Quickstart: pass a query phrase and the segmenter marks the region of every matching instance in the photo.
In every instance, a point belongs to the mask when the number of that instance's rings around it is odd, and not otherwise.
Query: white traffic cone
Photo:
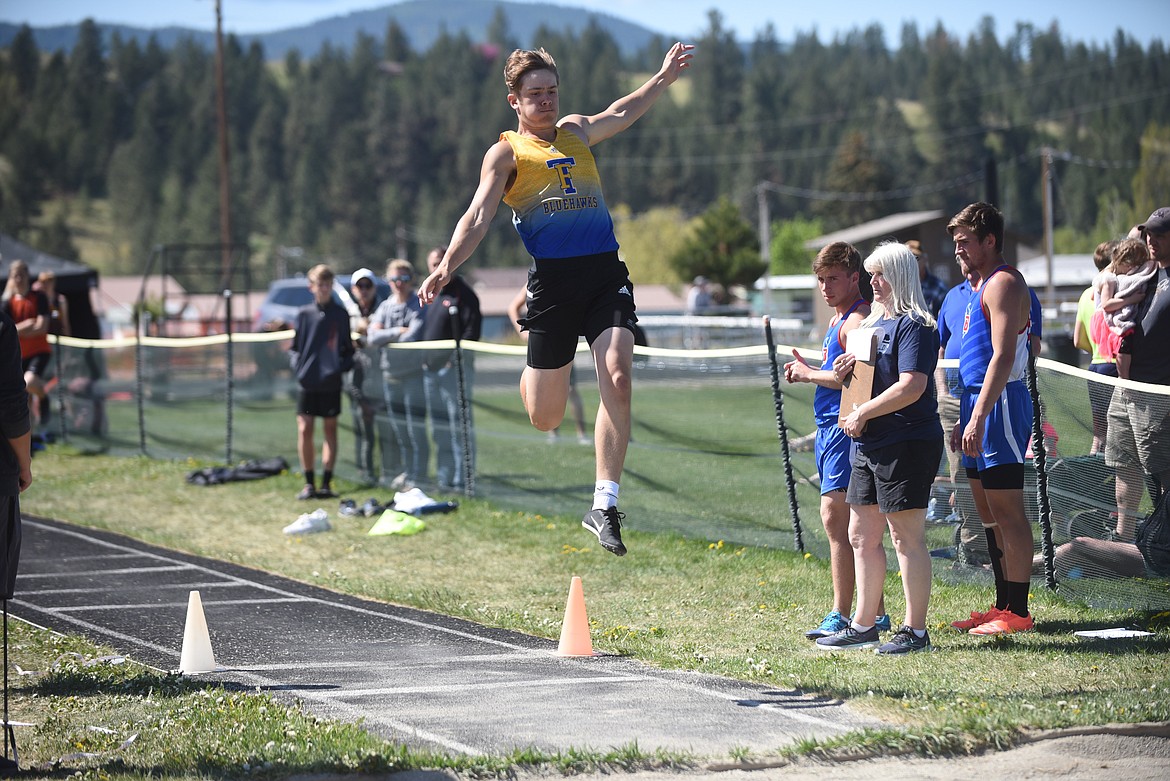
[[[190,591],[179,669],[182,674],[189,674],[212,672],[217,670],[199,592]]]

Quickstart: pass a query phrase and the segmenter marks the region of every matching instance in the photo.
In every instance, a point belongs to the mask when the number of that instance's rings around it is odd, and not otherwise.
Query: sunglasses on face
[[[394,282],[407,282],[411,281],[412,277],[411,275],[399,275],[397,276],[393,276],[389,278],[389,281]]]
[[[357,283],[355,283],[357,288],[364,289],[371,289],[375,286],[371,282],[364,280]]]

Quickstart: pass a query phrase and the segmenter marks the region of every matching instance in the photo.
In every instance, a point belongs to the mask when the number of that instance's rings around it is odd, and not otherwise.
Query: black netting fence
[[[679,348],[638,347],[635,356],[633,435],[622,483],[622,504],[630,527],[738,544],[803,550],[827,558],[828,546],[819,518],[819,495],[813,451],[812,385],[773,385],[772,364],[761,322],[742,320],[706,329],[704,350],[680,347],[694,341],[694,326],[669,321],[648,329],[650,345],[680,344]],[[56,349],[50,430],[81,450],[230,464],[280,455],[296,465],[295,387],[285,354],[291,331],[182,339],[147,338],[113,341],[61,340]],[[1170,389],[1119,381],[1041,358],[1034,370],[1044,459],[1030,459],[1026,497],[1037,539],[1035,582],[1091,604],[1170,610],[1170,573],[1151,572],[1133,542],[1135,530],[1152,509],[1157,486],[1135,463],[1111,468],[1104,459],[1104,412],[1115,395],[1154,419],[1170,416]],[[570,413],[555,438],[531,428],[516,390],[525,359],[522,345],[463,343],[474,452],[474,493],[504,507],[535,513],[577,513],[591,498],[593,477],[593,446],[578,439]],[[951,579],[989,579],[983,532],[962,474],[943,459],[928,528],[936,576]],[[374,448],[368,461],[362,456],[359,427],[348,403],[341,417],[341,455],[336,474],[361,482],[391,481],[399,467],[394,453],[382,453],[376,439],[388,427],[376,352],[365,353],[370,367],[362,391],[375,405]],[[590,433],[598,402],[591,357],[582,349],[576,369]],[[791,358],[792,347],[781,344],[773,352],[780,365]],[[422,345],[399,345],[387,349],[422,349]],[[451,343],[424,346],[450,349]],[[781,342],[794,333],[778,332]]]

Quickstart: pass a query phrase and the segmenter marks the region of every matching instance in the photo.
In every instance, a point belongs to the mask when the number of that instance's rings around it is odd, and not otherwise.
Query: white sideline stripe
[[[153,587],[157,590],[172,588],[187,589],[204,589],[248,587],[252,584],[229,582],[212,582],[160,584]],[[81,593],[92,593],[94,588],[65,588],[53,589],[22,589],[14,601],[21,602],[29,595],[47,595]],[[139,589],[127,586],[131,591]],[[116,590],[115,586],[110,590]]]
[[[60,557],[51,557],[21,556],[21,560],[25,562],[38,562],[42,561],[63,562],[86,561],[95,561],[117,559],[126,559],[138,557],[142,557],[142,553],[120,553],[116,554],[97,554],[76,556]]]
[[[470,683],[447,685],[389,687],[362,689],[340,689],[319,693],[322,697],[337,698],[455,692],[478,690],[490,690],[527,687],[532,688],[537,687],[556,688],[560,687],[609,683],[624,683],[659,680],[649,676],[630,675],[632,676],[602,676],[587,678],[547,678],[485,683]]]
[[[187,601],[182,602],[126,604],[105,604],[83,605],[56,607],[44,607],[30,604],[30,606],[49,614],[58,614],[70,612],[100,611],[109,610],[166,609],[185,609],[189,606]],[[264,604],[305,602],[312,601],[307,598],[286,597],[285,598],[222,600],[204,603],[205,607],[229,605]]]
[[[178,571],[196,568],[195,565],[181,564],[176,565],[152,567],[139,567],[110,570],[92,570],[72,572],[46,573],[33,573],[27,574],[21,573],[19,576],[22,581],[29,579],[70,578],[82,576],[94,576],[117,575],[134,573]]]
[[[502,654],[481,654],[453,657],[446,657],[429,662],[416,661],[409,664],[398,664],[394,660],[321,662],[305,662],[262,664],[243,664],[232,667],[231,669],[245,672],[260,671],[268,672],[290,670],[365,669],[375,665],[380,669],[412,670],[438,666],[454,661],[465,663],[495,662],[530,659],[532,654],[500,653]]]
[[[241,578],[202,565],[184,564],[185,567],[253,586],[264,591],[322,604],[332,608],[408,625],[493,646],[510,649],[523,656],[554,658],[565,664],[583,665],[588,662],[570,657],[557,657],[554,651],[528,648],[507,641],[490,638],[428,622],[318,598],[305,598],[282,589]],[[53,527],[30,520],[23,523],[47,532],[72,536],[112,550],[136,552],[159,561],[175,561],[167,557],[89,536],[83,532]],[[180,652],[113,631],[65,614],[59,615],[64,620],[82,625],[96,633],[107,635],[156,650],[177,658]],[[646,676],[669,686],[684,688],[721,700],[734,702],[742,699],[741,696],[724,693],[710,688],[665,677]],[[786,717],[841,732],[842,727],[838,722],[784,709]],[[425,738],[448,747],[463,745],[437,736]],[[413,728],[387,719],[379,722],[410,733]],[[484,753],[468,746],[454,749],[476,755]],[[369,715],[353,709],[356,716],[373,720]],[[413,734],[423,735],[423,731],[413,730]],[[270,685],[281,685],[281,682],[271,681]]]

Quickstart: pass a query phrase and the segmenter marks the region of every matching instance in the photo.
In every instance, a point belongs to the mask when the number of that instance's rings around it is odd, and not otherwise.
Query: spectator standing
[[[1144,477],[1152,478],[1151,497],[1154,506],[1170,485],[1170,399],[1165,393],[1159,394],[1119,387],[1114,390],[1109,409],[1105,462],[1116,470],[1116,497],[1118,508],[1117,538],[1127,543],[1134,540],[1136,529],[1136,514],[1141,498]],[[1139,228],[1147,246],[1150,258],[1158,267],[1153,278],[1148,282],[1136,320],[1137,326],[1129,344],[1130,380],[1170,387],[1170,278],[1170,207],[1162,207],[1155,210]]]
[[[39,428],[41,401],[45,395],[45,385],[50,369],[51,348],[47,336],[50,327],[51,313],[49,301],[44,294],[32,288],[30,272],[27,262],[17,259],[10,264],[8,277],[2,297],[3,307],[15,324],[21,354],[24,380],[27,391],[27,404],[34,428]],[[34,430],[33,439],[33,449],[44,449],[43,437]]]
[[[849,537],[853,547],[857,577],[857,609],[851,623],[841,631],[816,640],[819,649],[830,650],[877,648],[879,654],[903,654],[931,649],[926,619],[931,587],[931,561],[925,535],[925,516],[933,482],[942,458],[943,436],[932,380],[939,356],[939,339],[934,320],[923,299],[914,255],[906,245],[890,243],[879,246],[866,260],[863,267],[870,273],[875,298],[871,313],[860,325],[877,330],[877,349],[873,372],[872,398],[857,406],[840,424],[843,431],[858,442],[846,497],[850,507]],[[880,645],[876,621],[887,567],[882,540],[888,527],[899,563],[906,606],[904,622],[887,642]],[[840,382],[854,371],[857,356],[846,352],[833,361],[834,377]]]
[[[597,535],[600,545],[619,556],[627,552],[620,535],[622,515],[617,509],[619,485],[630,437],[631,377],[637,318],[628,270],[617,254],[618,246],[591,147],[623,131],[639,119],[691,63],[693,46],[678,42],[669,49],[658,71],[645,83],[598,114],[560,116],[559,77],[555,61],[545,50],[512,52],[504,69],[508,103],[517,115],[518,130],[505,132],[485,155],[475,196],[454,230],[450,248],[418,290],[421,302],[429,304],[483,239],[502,199],[513,209],[513,221],[534,261],[527,286],[533,297],[524,325],[530,332],[527,364],[521,379],[521,396],[532,424],[545,432],[559,425],[565,413],[571,366],[579,337],[584,335],[593,353],[601,401],[595,425],[596,462],[593,507],[582,519],[583,526]]]
[[[354,366],[347,379],[346,390],[349,396],[355,444],[355,457],[361,482],[370,484],[390,479],[398,465],[395,461],[388,463],[387,444],[379,429],[388,427],[384,395],[381,385],[381,373],[377,365],[377,349],[368,345],[368,333],[371,320],[380,303],[374,273],[364,266],[351,275],[351,294],[357,308],[356,312],[351,314],[351,330],[356,336]],[[381,445],[382,455],[379,465],[375,466],[374,458]]]
[[[451,349],[425,351],[423,356],[424,382],[436,463],[436,482],[443,490],[463,490],[467,484],[466,464],[474,471],[476,445],[471,400],[474,383],[474,353],[462,352],[464,391],[466,406],[468,441],[464,441],[458,370],[455,353]],[[451,275],[423,311],[422,341],[452,340],[478,341],[481,335],[482,321],[479,298],[470,285],[458,275]],[[442,246],[432,249],[428,256],[428,266],[433,275],[443,259],[448,248]]]
[[[711,307],[713,302],[709,287],[709,282],[706,277],[701,275],[695,277],[688,291],[686,303],[686,313],[692,315],[705,313]]]
[[[1080,296],[1074,327],[1074,346],[1090,354],[1089,371],[1103,376],[1117,377],[1117,369],[1114,357],[1103,354],[1092,333],[1092,320],[1097,309],[1094,286],[1090,284]],[[1107,431],[1107,414],[1112,388],[1109,384],[1090,379],[1087,384],[1092,423],[1092,441],[1088,455],[1095,455],[1103,450]],[[1100,242],[1094,253],[1093,262],[1099,273],[1105,270],[1112,261],[1112,250],[1116,242]]]
[[[952,622],[953,627],[978,635],[1006,634],[1034,628],[1028,604],[1034,538],[1024,505],[1025,454],[1032,429],[1032,404],[1024,379],[1032,343],[1032,296],[1021,274],[1002,260],[1004,217],[994,205],[980,202],[964,207],[947,225],[955,244],[955,253],[981,278],[967,305],[959,361],[963,390],[959,424],[951,431],[950,446],[961,451],[975,506],[985,529],[996,589],[996,600],[988,611],[972,611],[969,619]]]
[[[427,406],[422,361],[423,352],[419,350],[393,349],[387,345],[418,341],[423,326],[422,309],[414,290],[414,269],[406,259],[393,259],[387,264],[386,277],[391,287],[391,296],[379,306],[370,323],[368,343],[379,348],[385,407],[389,418],[389,435],[383,442],[383,452],[393,451],[387,458],[397,464],[399,470],[388,486],[397,491],[406,491],[425,479],[430,453],[426,427]]]
[[[846,242],[834,242],[821,249],[812,266],[822,298],[835,312],[824,337],[820,367],[814,370],[794,348],[794,360],[784,365],[786,382],[807,382],[817,385],[814,394],[814,415],[817,428],[814,449],[820,484],[820,515],[829,542],[830,564],[833,592],[833,608],[816,628],[805,633],[807,638],[814,639],[835,633],[849,625],[856,574],[849,536],[850,509],[845,497],[852,467],[853,442],[838,425],[842,386],[835,376],[832,367],[836,358],[844,353],[846,337],[870,314],[869,302],[862,297],[859,286],[862,259],[857,249]],[[878,608],[878,629],[889,630],[890,622],[885,614],[884,601]]]
[[[918,266],[918,276],[926,305],[933,317],[937,320],[943,302],[948,292],[948,285],[930,271],[928,254],[922,250],[920,242],[916,240],[910,240],[905,244],[915,256]]]
[[[351,338],[349,313],[333,298],[334,273],[327,265],[319,264],[308,272],[308,285],[314,296],[314,302],[299,309],[294,324],[295,334],[289,351],[290,365],[300,387],[297,408],[298,453],[304,476],[305,483],[297,498],[301,500],[336,497],[331,485],[337,454],[337,418],[340,413],[343,375],[353,368],[354,348]],[[321,455],[322,473],[320,489],[316,489],[314,431],[316,418],[322,418],[323,442]]]

